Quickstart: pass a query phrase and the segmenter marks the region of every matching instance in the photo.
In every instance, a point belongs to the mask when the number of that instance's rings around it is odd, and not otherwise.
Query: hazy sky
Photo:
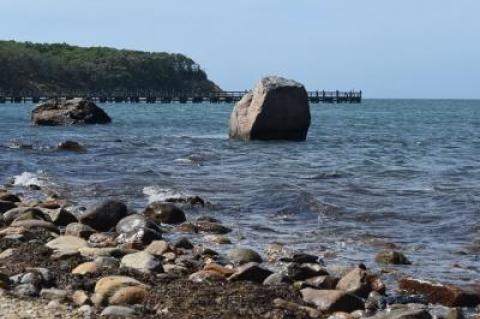
[[[65,42],[84,46],[97,45],[153,51],[183,52],[198,62],[208,72],[209,77],[225,89],[249,89],[260,76],[272,74],[282,75],[302,82],[310,89],[363,89],[368,97],[480,98],[480,0],[236,0],[0,0],[0,38],[39,42]]]

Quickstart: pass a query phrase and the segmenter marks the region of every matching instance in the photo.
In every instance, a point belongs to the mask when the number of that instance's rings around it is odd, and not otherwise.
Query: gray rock
[[[319,310],[329,312],[341,311],[346,312],[352,312],[356,310],[364,309],[364,305],[363,301],[359,298],[344,291],[338,290],[318,290],[310,288],[305,288],[300,291],[302,295],[304,301],[308,303],[314,304]]]
[[[279,77],[271,76],[260,80],[252,92],[247,94],[236,104],[231,116],[229,134],[231,138],[237,138],[247,140],[305,140],[307,135],[311,120],[308,96],[304,86],[297,82]]]
[[[138,316],[136,311],[133,309],[128,307],[122,306],[108,306],[101,312],[100,316],[102,317],[129,318],[133,318]]]
[[[144,215],[149,219],[153,221],[158,224],[180,224],[186,221],[185,213],[179,208],[175,204],[167,202],[155,202],[148,205],[144,211]]]
[[[185,237],[182,237],[178,239],[174,242],[174,247],[177,248],[181,248],[185,249],[190,250],[194,248],[194,246],[190,241],[189,239]]]
[[[204,233],[217,234],[226,234],[232,231],[231,229],[217,222],[205,221],[197,221],[196,225],[195,223],[195,228],[196,228],[198,232]]]
[[[152,242],[151,242],[148,247],[146,247],[144,251],[145,251],[155,256],[162,256],[163,254],[169,250],[169,245],[166,241],[162,240],[157,240]]]
[[[71,223],[67,225],[65,231],[65,235],[79,237],[84,239],[88,239],[90,236],[96,232],[94,229],[87,225],[74,222],[76,223]]]
[[[279,273],[273,273],[264,280],[263,285],[270,286],[274,286],[284,284],[291,284],[292,282],[290,279],[283,274]]]
[[[321,276],[325,276],[329,275],[328,271],[323,267],[318,264],[312,264],[308,263],[302,264],[292,263],[288,264],[285,270],[285,274],[293,281],[304,280],[309,278]]]
[[[336,289],[343,290],[356,295],[363,298],[366,298],[372,290],[370,285],[368,281],[368,275],[366,270],[360,267],[356,267],[341,278],[336,287]]]
[[[156,231],[161,233],[161,229],[158,225],[151,221],[147,220],[145,216],[140,214],[133,214],[127,216],[119,221],[116,226],[116,232],[120,234],[125,233],[133,232],[139,229],[144,228],[149,228]]]
[[[46,244],[45,246],[54,250],[54,255],[58,257],[65,256],[74,255],[79,253],[79,249],[89,246],[86,241],[78,237],[68,236],[59,236]]]
[[[89,226],[98,231],[105,232],[116,226],[117,223],[122,219],[127,216],[127,208],[125,204],[121,202],[111,200],[102,203],[97,206],[85,214],[80,218],[80,222]]]
[[[235,264],[240,265],[252,262],[261,263],[263,262],[262,258],[258,253],[253,250],[244,248],[234,248],[229,251],[227,256],[229,260],[230,260]]]
[[[162,236],[161,232],[154,230],[150,228],[142,227],[144,228],[138,228],[132,231],[125,233],[120,234],[116,239],[117,243],[122,244],[137,244],[141,246],[147,245],[156,240],[161,240]]]
[[[121,263],[121,268],[129,268],[137,270],[141,272],[147,273],[156,272],[163,272],[162,264],[156,257],[145,251],[135,253],[126,255],[122,258]]]
[[[235,273],[229,277],[228,281],[247,281],[259,283],[263,283],[267,277],[269,277],[272,273],[271,271],[260,267],[258,264],[259,263],[251,262],[241,266],[237,268]]]
[[[80,98],[77,98],[69,100],[50,100],[35,107],[31,116],[33,124],[40,125],[46,125],[50,126],[59,125],[84,124],[106,124],[111,122],[111,118],[100,108],[90,101]]]
[[[77,222],[77,218],[71,213],[63,208],[58,208],[60,209],[49,210],[45,209],[46,213],[48,214],[50,218],[53,223],[54,224],[58,226],[66,226],[72,223],[73,223]]]
[[[45,288],[40,291],[40,297],[47,299],[54,300],[63,301],[67,299],[67,291],[59,289],[51,288]]]
[[[58,234],[60,232],[57,226],[50,222],[42,220],[37,220],[31,219],[33,220],[21,220],[17,221],[17,220],[12,223],[11,226],[16,227],[22,227],[28,229],[44,229]]]
[[[34,285],[30,284],[20,284],[15,287],[13,291],[14,294],[21,297],[33,297],[38,296],[38,290]]]

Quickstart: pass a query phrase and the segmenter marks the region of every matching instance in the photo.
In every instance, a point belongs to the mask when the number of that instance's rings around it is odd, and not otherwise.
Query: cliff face
[[[221,90],[216,84],[209,80],[205,72],[191,59],[181,54],[155,53],[99,47],[84,48],[65,44],[43,44],[23,43],[12,41],[0,41],[0,91],[10,92],[33,91],[54,92],[76,90],[80,91],[113,92],[146,90],[147,91],[193,91],[212,92]]]

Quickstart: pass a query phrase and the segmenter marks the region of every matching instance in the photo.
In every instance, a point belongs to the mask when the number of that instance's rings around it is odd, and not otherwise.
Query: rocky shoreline
[[[72,210],[70,204],[59,196],[45,196],[44,200],[27,200],[5,188],[0,191],[0,318],[94,318],[98,316],[115,318],[307,318],[357,319],[371,317],[377,319],[479,318],[480,286],[460,287],[405,277],[398,278],[398,287],[387,287],[384,277],[388,272],[388,265],[408,265],[410,260],[400,252],[388,249],[378,253],[375,260],[383,266],[380,272],[371,272],[362,264],[340,269],[327,264],[321,257],[290,250],[282,244],[273,243],[261,252],[238,246],[229,235],[232,229],[217,219],[207,216],[191,218],[189,211],[209,204],[200,197],[175,198],[149,204],[142,212],[132,212],[126,204],[118,201],[105,201],[79,215]],[[194,239],[200,236],[206,244],[200,244]],[[223,244],[230,248],[223,254]]]

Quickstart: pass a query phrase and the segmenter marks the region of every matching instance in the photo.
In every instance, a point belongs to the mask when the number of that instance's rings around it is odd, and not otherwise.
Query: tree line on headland
[[[113,93],[118,92],[172,92],[213,92],[221,90],[218,86],[208,79],[207,75],[194,60],[181,54],[143,52],[131,50],[122,50],[104,47],[81,47],[64,44],[40,44],[28,42],[0,41],[0,91],[13,93],[30,92],[57,92],[80,91]]]

